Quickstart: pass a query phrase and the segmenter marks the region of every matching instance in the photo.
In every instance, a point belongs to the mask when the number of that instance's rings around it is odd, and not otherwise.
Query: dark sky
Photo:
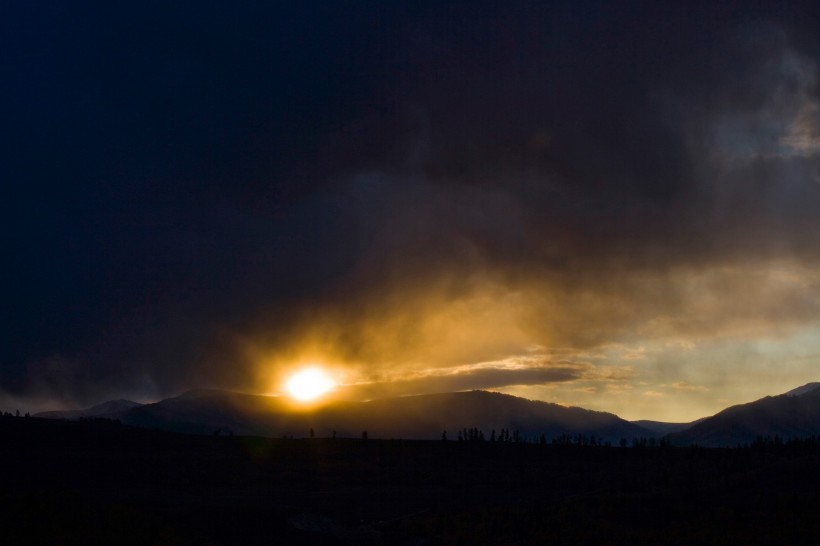
[[[820,343],[820,8],[816,2],[132,2],[9,2],[0,6],[0,52],[2,112],[3,335],[0,347],[0,404],[84,405],[119,396],[150,399],[201,386],[274,393],[283,375],[308,360],[327,365],[363,396],[483,387],[642,417],[691,417],[818,378]]]

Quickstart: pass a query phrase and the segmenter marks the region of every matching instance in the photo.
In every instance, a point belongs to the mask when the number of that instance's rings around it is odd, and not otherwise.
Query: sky
[[[480,388],[615,413],[625,418],[686,421],[820,379],[820,7],[814,2],[380,2],[79,2],[11,0],[0,7],[2,238],[4,273],[0,358],[0,410],[83,407],[117,397],[151,401],[200,387],[279,393],[286,376],[307,363],[322,364],[341,383],[336,396],[356,399]]]

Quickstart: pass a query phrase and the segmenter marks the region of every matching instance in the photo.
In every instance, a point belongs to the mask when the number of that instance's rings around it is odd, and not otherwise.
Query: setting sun
[[[301,370],[290,377],[286,383],[285,388],[292,397],[300,401],[312,401],[334,388],[336,384],[334,380],[325,372],[319,368],[314,367]]]

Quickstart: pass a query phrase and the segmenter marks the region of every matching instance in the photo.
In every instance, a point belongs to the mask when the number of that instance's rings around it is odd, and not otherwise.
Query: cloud
[[[683,381],[681,360],[696,359],[713,343],[730,342],[737,348],[761,339],[786,340],[819,321],[820,182],[817,15],[810,7],[731,10],[718,5],[688,6],[643,4],[588,6],[572,3],[463,10],[421,5],[417,10],[298,6],[284,16],[279,6],[228,9],[205,5],[194,22],[186,11],[170,7],[158,18],[124,18],[114,6],[87,19],[69,5],[54,19],[34,9],[3,37],[25,45],[8,48],[22,67],[5,87],[16,107],[7,117],[11,198],[0,206],[13,227],[8,269],[9,342],[0,353],[0,383],[13,396],[47,391],[84,401],[103,391],[173,393],[198,385],[267,392],[288,369],[312,358],[344,369],[358,381],[370,381],[362,396],[445,388],[462,389],[561,383],[584,390],[581,380],[621,384],[639,377],[656,386]],[[53,354],[74,362],[64,374],[44,365]],[[744,367],[739,348],[719,369]],[[589,368],[563,367],[558,361],[593,363]],[[88,21],[84,33],[71,30],[78,21]]]
[[[549,383],[577,380],[581,375],[577,369],[570,367],[550,367],[546,368],[509,369],[487,368],[463,372],[445,374],[437,373],[410,379],[401,379],[390,382],[376,382],[367,384],[347,385],[340,389],[337,395],[344,398],[361,399],[369,399],[427,393],[493,389],[514,385],[539,385]]]
[[[674,383],[669,386],[675,389],[686,390],[708,391],[708,388],[700,385],[693,385],[689,383],[683,381],[679,381]]]
[[[780,144],[798,155],[811,156],[820,152],[820,106],[816,100],[804,99],[802,104],[790,128],[789,134],[780,138]],[[812,79],[813,85],[818,86],[815,75]]]
[[[597,391],[599,385],[619,384],[634,377],[634,371],[629,367],[619,367],[558,358],[549,351],[534,346],[528,351],[493,361],[449,367],[438,367],[413,371],[393,370],[383,373],[376,373],[369,378],[363,378],[356,382],[343,384],[336,395],[349,399],[366,399],[424,393],[487,389],[508,391],[512,388],[524,386],[550,388],[559,384],[583,385],[573,390],[589,393]],[[379,368],[368,367],[371,373]]]

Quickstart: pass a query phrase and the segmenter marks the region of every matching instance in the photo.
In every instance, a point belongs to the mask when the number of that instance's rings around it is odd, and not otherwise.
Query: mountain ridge
[[[479,431],[487,439],[503,430],[531,441],[581,435],[614,444],[634,438],[665,438],[672,445],[699,445],[705,447],[729,447],[748,444],[760,437],[798,438],[820,434],[820,383],[814,382],[791,390],[786,393],[728,407],[714,415],[688,423],[669,423],[647,420],[627,421],[614,414],[480,390],[429,394],[377,399],[361,402],[331,400],[315,407],[301,407],[286,398],[211,389],[196,389],[150,404],[121,400],[110,401],[82,410],[42,412],[34,417],[62,419],[77,419],[90,417],[116,419],[128,425],[195,434],[221,433],[275,437],[303,437],[313,434],[320,436],[358,437],[365,432],[373,438],[439,439],[445,432],[451,440],[466,429]]]
[[[810,389],[810,383],[784,394],[764,397],[755,401],[729,407],[685,430],[668,434],[666,438],[674,445],[697,445],[705,447],[728,447],[749,444],[760,437],[801,438],[820,434],[820,387]]]
[[[785,396],[801,396],[809,393],[819,388],[820,388],[820,382],[811,382],[807,384],[796,388],[789,391],[785,393],[784,392]]]
[[[104,402],[87,408],[75,410],[60,410],[40,412],[35,414],[34,417],[61,419],[74,419],[100,417],[109,418],[124,411],[143,406],[144,404],[125,399],[117,399]]]
[[[312,429],[315,434],[326,436],[335,435],[357,437],[365,431],[374,438],[437,439],[446,431],[453,440],[460,430],[478,428],[489,439],[494,430],[498,434],[504,429],[530,439],[581,434],[614,443],[623,438],[658,436],[651,431],[624,420],[614,414],[526,399],[496,392],[480,391],[429,394],[372,400],[365,402],[332,401],[312,409],[294,409],[292,403],[284,398],[213,390],[205,391],[198,390],[185,392],[178,396],[116,412],[109,416],[127,424],[196,434],[227,433],[276,437],[281,436],[307,436]],[[70,418],[78,412],[50,412],[39,417]]]

